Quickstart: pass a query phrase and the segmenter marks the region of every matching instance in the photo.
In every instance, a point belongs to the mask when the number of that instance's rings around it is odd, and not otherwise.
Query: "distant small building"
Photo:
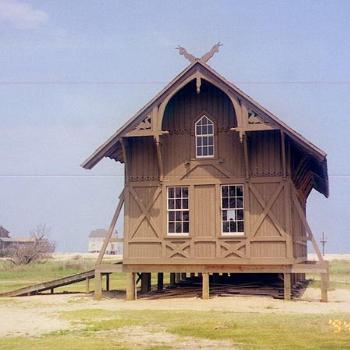
[[[9,238],[9,233],[11,233],[2,226],[0,226],[0,238]]]
[[[89,235],[89,239],[88,248],[89,253],[99,253],[102,247],[105,238],[108,232],[104,229],[97,229],[92,231]],[[114,255],[121,254],[121,247],[120,243],[118,246],[117,238],[117,234],[113,232],[113,234],[108,245],[106,250],[106,254]]]
[[[18,237],[14,238],[10,237],[10,232],[4,228],[5,227],[0,226],[0,255],[6,255],[6,252],[10,249],[25,245],[33,244],[34,240],[33,238],[29,237]]]

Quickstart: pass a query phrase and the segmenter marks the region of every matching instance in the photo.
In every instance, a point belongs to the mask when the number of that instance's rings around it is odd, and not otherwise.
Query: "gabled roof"
[[[101,146],[97,148],[93,154],[82,163],[82,167],[86,169],[91,169],[104,157],[108,157],[115,158],[112,151],[120,141],[122,137],[132,130],[145,119],[146,115],[150,113],[154,106],[158,106],[163,101],[171,94],[177,84],[191,77],[196,78],[196,72],[200,71],[201,75],[209,79],[219,81],[222,86],[236,96],[238,100],[244,103],[248,106],[252,108],[257,112],[266,120],[272,123],[279,128],[302,149],[316,160],[322,170],[320,175],[323,177],[324,182],[317,187],[317,183],[315,188],[328,197],[328,179],[326,153],[305,138],[282,121],[276,116],[266,109],[221,75],[208,65],[197,59],[187,67],[178,75],[162,90],[119,129],[105,142]]]

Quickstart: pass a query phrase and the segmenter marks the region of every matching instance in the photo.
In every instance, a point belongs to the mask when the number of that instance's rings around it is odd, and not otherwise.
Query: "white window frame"
[[[224,236],[245,236],[245,224],[246,226],[245,217],[245,213],[244,209],[245,205],[245,197],[244,184],[224,184],[220,186],[220,215],[221,235]],[[229,209],[235,210],[240,209],[238,210],[243,210],[243,220],[239,220],[239,221],[243,221],[243,231],[241,232],[224,232],[223,227],[224,220],[223,219],[223,211],[226,210],[231,210]],[[223,208],[223,187],[226,187],[225,186],[229,187],[230,186],[234,186],[238,187],[239,185],[242,189],[242,193],[243,201],[242,207],[238,208]],[[237,220],[234,221],[237,222]]]
[[[204,114],[200,116],[200,117],[195,123],[195,154],[196,158],[214,158],[215,156],[215,123],[205,114]],[[213,147],[213,153],[209,155],[198,155],[197,151],[200,146],[203,150],[203,145],[198,146],[198,139],[200,138],[203,140],[204,137],[209,137],[211,136],[213,140],[213,144],[211,145],[207,145],[207,146]],[[212,123],[213,128],[213,132],[212,133],[202,134],[197,134],[197,124],[204,118],[205,118],[211,123]]]
[[[167,236],[178,237],[188,237],[190,233],[190,220],[189,199],[189,186],[168,186],[166,190],[167,196]],[[169,232],[169,212],[180,212],[188,211],[189,218],[188,222],[189,228],[188,232]],[[173,188],[176,192],[176,188],[187,188],[187,194],[188,192],[187,198],[182,198],[182,193],[181,196],[181,202],[183,199],[187,199],[188,202],[187,209],[182,208],[180,209],[173,208],[169,208],[169,189],[170,189]],[[182,219],[181,223],[185,222]],[[173,198],[176,200],[176,197]],[[176,219],[174,222],[176,223]]]

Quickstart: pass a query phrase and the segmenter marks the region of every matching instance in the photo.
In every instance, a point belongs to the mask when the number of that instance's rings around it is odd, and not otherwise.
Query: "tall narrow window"
[[[243,185],[225,185],[221,187],[222,201],[222,231],[223,235],[244,235],[244,200]]]
[[[214,156],[214,124],[207,116],[203,115],[195,124],[195,128],[196,150],[196,158],[208,158]]]
[[[188,235],[189,231],[189,202],[188,187],[168,187],[168,202],[167,206],[168,214],[168,234],[173,235]]]

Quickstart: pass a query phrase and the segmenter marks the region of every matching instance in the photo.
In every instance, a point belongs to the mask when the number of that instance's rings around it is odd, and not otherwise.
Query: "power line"
[[[157,85],[166,84],[169,82],[163,81],[116,81],[112,80],[108,81],[96,81],[90,80],[84,81],[66,81],[62,80],[44,81],[14,81],[0,81],[0,86],[33,85]],[[287,81],[236,81],[235,84],[258,85],[350,85],[350,80],[336,81],[338,80],[309,80],[291,81],[285,80]]]

